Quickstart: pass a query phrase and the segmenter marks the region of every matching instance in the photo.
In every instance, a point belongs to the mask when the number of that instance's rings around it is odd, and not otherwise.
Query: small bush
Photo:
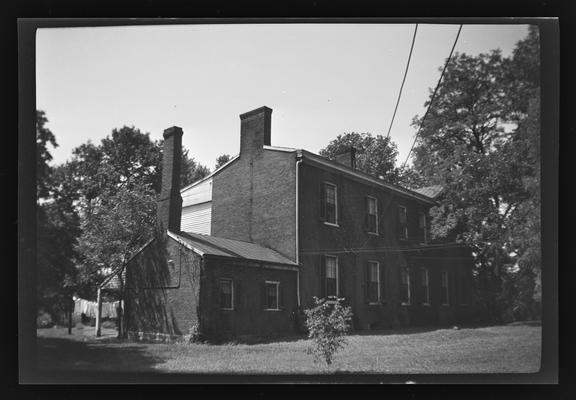
[[[44,312],[37,316],[37,328],[49,328],[54,326],[55,324],[50,314],[45,312]]]
[[[200,329],[198,324],[194,324],[189,330],[188,334],[184,335],[183,339],[185,343],[197,343],[202,341],[203,339]]]
[[[352,312],[350,307],[341,304],[344,299],[333,297],[326,299],[319,299],[314,296],[315,307],[305,310],[306,318],[306,326],[308,330],[308,337],[313,340],[312,346],[307,350],[308,354],[313,354],[315,362],[324,361],[327,365],[331,365],[335,353],[344,347],[347,342],[344,336],[349,332],[351,326]]]

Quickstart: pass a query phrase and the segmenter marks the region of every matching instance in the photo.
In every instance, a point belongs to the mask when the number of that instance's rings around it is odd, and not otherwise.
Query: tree
[[[528,249],[518,243],[539,243],[535,221],[539,219],[539,201],[535,194],[539,185],[537,179],[539,120],[536,103],[539,96],[539,84],[534,69],[538,70],[538,50],[537,31],[531,29],[527,39],[518,43],[512,58],[503,58],[498,50],[475,56],[456,54],[447,67],[444,78],[420,132],[414,151],[414,168],[427,184],[441,184],[445,190],[438,206],[431,209],[433,237],[452,238],[466,243],[472,247],[476,256],[476,275],[481,287],[487,290],[485,299],[495,299],[507,309],[518,300],[516,280],[519,263],[525,256]],[[422,119],[415,116],[414,126],[420,126]]]
[[[216,160],[215,169],[217,169],[229,161],[230,161],[231,157],[230,155],[226,154],[221,154]]]
[[[133,253],[147,242],[154,235],[156,204],[156,196],[150,185],[143,185],[130,188],[126,186],[120,187],[117,191],[103,193],[100,201],[86,217],[82,222],[82,232],[78,239],[77,250],[81,255],[81,261],[83,265],[81,276],[81,282],[92,286],[93,292],[93,284],[103,280],[105,276],[121,268]]]
[[[402,171],[398,168],[395,165],[398,154],[396,144],[392,142],[390,138],[386,138],[380,135],[373,136],[371,133],[360,133],[352,132],[339,135],[324,148],[320,150],[319,154],[330,159],[334,159],[338,155],[349,151],[352,146],[356,152],[356,168],[373,176],[380,177],[391,183],[399,183],[402,178]]]
[[[54,134],[45,126],[48,121],[44,111],[37,110],[36,114],[37,172],[37,194],[38,198],[37,213],[37,289],[38,312],[42,309],[50,314],[53,320],[63,323],[62,316],[63,312],[69,312],[70,300],[75,278],[74,257],[74,239],[78,232],[78,217],[72,206],[72,198],[56,195],[55,189],[58,185],[60,173],[59,168],[53,168],[49,163],[52,159],[48,146],[58,147]]]
[[[36,161],[37,183],[37,197],[42,198],[48,195],[48,180],[51,172],[49,162],[53,159],[47,146],[50,145],[54,148],[58,147],[54,134],[46,127],[48,120],[44,111],[38,110],[36,112]]]

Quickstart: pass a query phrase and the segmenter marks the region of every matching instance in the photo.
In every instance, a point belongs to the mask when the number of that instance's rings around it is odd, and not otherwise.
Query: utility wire
[[[402,166],[403,169],[408,160],[413,149],[417,139],[423,126],[425,120],[431,107],[443,77],[453,53],[462,29],[462,25],[461,23],[458,32],[451,50],[437,84],[432,96],[425,114],[420,124],[420,126],[417,132],[409,152]]]
[[[387,138],[389,137],[393,124],[398,107],[400,101],[403,88],[409,67],[412,54],[415,42],[416,35],[418,27],[418,24],[416,24],[412,40],[412,42],[408,59],[401,86],[396,104],[390,125],[386,137]]]

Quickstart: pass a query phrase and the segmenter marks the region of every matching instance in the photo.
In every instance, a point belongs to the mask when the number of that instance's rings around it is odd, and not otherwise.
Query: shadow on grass
[[[148,354],[145,347],[123,342],[115,338],[108,338],[97,340],[84,341],[61,338],[37,337],[37,366],[40,371],[57,371],[61,372],[74,371],[142,371],[154,371],[153,366],[164,361]]]

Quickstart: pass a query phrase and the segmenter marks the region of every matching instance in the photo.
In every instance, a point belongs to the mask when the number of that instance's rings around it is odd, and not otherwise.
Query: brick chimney
[[[167,229],[176,233],[180,232],[182,200],[180,193],[181,148],[182,136],[183,132],[180,127],[174,126],[165,130],[163,134],[164,139],[162,161],[162,183],[157,212],[158,222],[162,231]]]
[[[272,109],[265,106],[259,108],[240,115],[241,123],[241,131],[240,156],[245,155],[255,155],[262,152],[264,145],[271,145],[271,117]]]
[[[356,168],[356,160],[355,156],[356,150],[355,148],[351,146],[349,150],[343,153],[339,154],[335,156],[334,161],[347,166],[354,169]]]

